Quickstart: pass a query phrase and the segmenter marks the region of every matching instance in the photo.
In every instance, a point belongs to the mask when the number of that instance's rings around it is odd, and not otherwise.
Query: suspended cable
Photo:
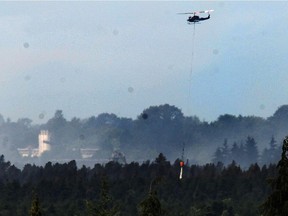
[[[195,22],[193,25],[192,43],[192,47],[191,58],[190,67],[189,80],[189,84],[188,89],[189,87],[188,98],[188,114],[189,114],[193,113],[191,111],[191,101],[192,97],[191,93],[192,87],[192,80],[193,70],[194,54],[194,49],[195,33]]]
[[[193,68],[194,54],[194,50],[195,32],[195,22],[194,24],[192,38],[192,49],[191,58],[190,67],[189,80],[189,84],[188,89],[189,87],[188,99],[187,104],[188,102],[188,115],[192,113],[191,110],[191,101],[192,97],[191,94],[192,82]],[[180,167],[180,172],[179,179],[181,180],[183,177],[184,158],[184,154],[185,142],[183,142],[182,155],[181,154]],[[185,125],[186,130],[186,134],[183,135],[188,137],[187,138],[186,142],[189,144],[191,139],[191,134],[188,129],[188,125]]]

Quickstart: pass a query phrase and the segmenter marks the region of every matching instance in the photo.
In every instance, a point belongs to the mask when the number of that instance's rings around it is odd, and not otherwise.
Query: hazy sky
[[[101,2],[97,1],[83,2],[31,2],[0,2],[0,99],[1,103],[0,112],[5,118],[9,117],[13,120],[24,117],[31,118],[34,123],[44,123],[54,115],[55,110],[61,109],[68,120],[74,117],[85,118],[105,112],[114,113],[121,117],[136,118],[146,107],[168,103],[181,109],[185,115],[197,115],[201,120],[214,121],[220,114],[271,116],[279,106],[288,103],[288,2],[264,1],[229,2],[223,1],[180,2],[146,1]],[[187,16],[176,13],[208,9],[214,9],[211,19],[195,26],[186,24]]]

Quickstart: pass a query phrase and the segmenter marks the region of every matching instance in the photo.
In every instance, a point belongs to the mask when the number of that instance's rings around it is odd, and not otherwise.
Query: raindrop
[[[26,75],[24,78],[26,82],[27,81],[31,80],[31,76],[30,75]]]
[[[267,33],[264,29],[261,33],[262,36],[266,36],[267,34]]]
[[[173,70],[174,68],[174,64],[173,66],[172,64],[168,66],[168,70]]]
[[[113,35],[116,36],[120,33],[119,32],[116,28],[114,31],[113,29]]]
[[[60,82],[64,83],[66,80],[63,76],[61,79],[60,77]]]
[[[40,113],[39,115],[39,119],[44,119],[45,115],[44,113]]]
[[[218,55],[219,54],[219,50],[218,49],[214,49],[213,52],[214,55]]]
[[[262,104],[259,106],[260,110],[264,110],[266,108],[264,104]]]
[[[143,113],[142,116],[142,117],[144,120],[148,119],[148,114],[147,113]]]
[[[26,42],[23,44],[24,48],[29,48],[29,46],[30,46],[28,42]]]
[[[133,87],[129,87],[128,90],[129,93],[133,93],[134,92],[134,88]]]

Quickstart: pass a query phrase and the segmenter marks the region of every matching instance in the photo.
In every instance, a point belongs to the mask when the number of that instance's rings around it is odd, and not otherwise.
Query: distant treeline
[[[273,164],[277,163],[280,159],[282,147],[277,145],[273,136],[270,142],[269,147],[264,149],[260,155],[257,144],[254,138],[248,136],[246,141],[240,145],[235,142],[233,144],[230,148],[228,144],[226,139],[222,146],[217,148],[214,155],[213,161],[214,163],[221,162],[226,165],[231,163],[233,160],[239,164],[244,168],[248,167],[254,163],[258,163],[262,165],[267,164],[273,163]]]
[[[142,216],[143,208],[149,206],[150,202],[158,203],[161,208],[161,214],[150,214],[154,215],[177,216],[183,215],[188,216],[219,216],[223,215],[234,216],[259,216],[259,207],[272,191],[267,183],[267,179],[276,176],[277,172],[276,165],[272,165],[260,167],[256,164],[251,165],[247,170],[243,170],[234,162],[226,166],[221,163],[216,164],[196,165],[184,166],[183,180],[179,181],[179,173],[180,169],[178,159],[172,165],[162,153],[152,162],[148,161],[142,164],[133,162],[128,164],[122,165],[114,162],[110,162],[104,165],[96,164],[93,168],[85,167],[77,168],[75,161],[62,164],[48,162],[45,166],[27,165],[21,170],[5,160],[3,156],[0,157],[0,216],[27,216],[31,206],[33,192],[38,195],[37,205],[33,201],[34,209],[38,206],[42,216],[69,216],[73,215],[82,216],[99,215],[92,212],[104,208],[113,208],[118,214],[105,213],[100,215],[137,216]],[[103,194],[103,178],[107,183]],[[156,206],[149,210],[157,210]],[[149,194],[155,195],[150,199]]]
[[[249,162],[241,165],[248,167],[251,162],[268,163],[276,161],[266,155],[279,150],[279,143],[288,132],[288,105],[283,105],[270,117],[266,119],[254,116],[237,116],[226,114],[221,116],[214,122],[201,121],[197,116],[184,116],[181,110],[177,107],[166,104],[157,106],[152,106],[146,109],[135,119],[119,117],[114,114],[105,113],[85,119],[74,118],[67,120],[61,110],[57,110],[54,116],[44,124],[36,125],[29,119],[23,118],[13,122],[0,116],[0,153],[5,154],[6,158],[14,162],[29,163],[38,161],[23,160],[17,153],[17,148],[24,148],[28,146],[37,147],[38,143],[38,135],[41,130],[49,130],[52,136],[51,141],[52,151],[44,154],[38,162],[42,160],[42,164],[53,159],[75,159],[80,158],[80,148],[101,148],[99,152],[94,155],[94,159],[105,159],[110,158],[113,150],[118,149],[124,153],[128,162],[151,160],[161,152],[172,162],[181,157],[182,147],[186,146],[184,155],[190,162],[203,164],[213,161],[221,161],[225,164],[230,163],[233,159],[240,164],[244,160]],[[252,138],[255,143],[257,152],[250,152],[249,147]]]

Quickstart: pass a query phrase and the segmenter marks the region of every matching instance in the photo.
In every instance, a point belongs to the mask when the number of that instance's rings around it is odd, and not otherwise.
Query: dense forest
[[[252,164],[247,170],[243,170],[234,162],[226,166],[221,163],[216,164],[196,165],[185,165],[183,175],[183,179],[179,181],[179,159],[171,164],[161,152],[153,162],[147,161],[141,164],[134,162],[125,165],[113,162],[103,165],[97,164],[93,167],[85,167],[77,168],[75,160],[62,164],[49,162],[43,166],[32,165],[28,164],[21,170],[5,160],[4,156],[0,156],[0,216],[27,216],[30,210],[30,215],[41,215],[31,213],[31,210],[40,212],[44,216],[64,216],[81,215],[85,216],[100,215],[104,216],[113,215],[134,215],[145,216],[149,215],[184,216],[255,216],[260,215],[259,207],[271,192],[271,188],[267,183],[267,179],[277,176],[277,165],[272,165],[260,167],[256,164]],[[101,211],[106,212],[101,214],[95,211]],[[153,214],[148,214],[147,211],[153,211]],[[38,198],[35,200],[35,193]]]
[[[15,164],[33,163],[43,165],[49,161],[81,159],[79,148],[97,148],[101,150],[94,155],[93,159],[109,159],[114,149],[119,150],[125,154],[127,162],[141,162],[154,159],[162,152],[171,163],[181,156],[183,146],[185,145],[185,152],[184,157],[194,164],[202,164],[221,161],[226,165],[234,160],[244,168],[248,168],[250,163],[267,164],[279,160],[281,139],[286,136],[288,129],[287,119],[288,115],[288,105],[283,105],[270,117],[266,119],[254,116],[236,116],[227,114],[219,116],[218,120],[211,122],[202,121],[196,116],[184,116],[180,109],[171,105],[166,104],[147,108],[135,119],[126,118],[106,113],[84,119],[75,117],[70,120],[66,119],[63,111],[57,110],[54,116],[45,123],[41,124],[34,124],[29,118],[22,118],[14,122],[0,115],[0,154],[5,154],[5,158]],[[41,130],[47,130],[52,134],[51,143],[52,147],[50,152],[45,152],[41,158],[20,158],[16,148],[24,148],[28,146],[37,147],[38,143],[38,135]],[[43,115],[38,118],[44,119]]]
[[[197,117],[186,117],[177,107],[166,104],[147,108],[134,120],[105,113],[85,119],[74,118],[67,120],[61,110],[57,110],[54,116],[44,124],[38,125],[26,118],[14,122],[1,116],[0,121],[0,143],[1,147],[0,166],[0,216],[48,215],[58,216],[73,215],[84,216],[101,215],[178,216],[260,216],[262,210],[266,208],[265,216],[286,215],[288,171],[288,161],[286,152],[288,151],[288,137],[286,148],[282,142],[288,127],[285,122],[288,117],[288,105],[281,106],[272,116],[266,119],[253,116],[244,117],[225,114],[213,122],[200,121]],[[52,149],[39,158],[21,158],[16,149],[32,145],[37,146],[37,137],[40,130],[47,130],[52,134],[51,143]],[[111,153],[116,149],[125,153],[128,163],[119,163],[114,161],[84,165],[77,161],[80,157],[79,148],[98,148],[102,150],[93,155],[94,160],[111,158]],[[183,179],[179,180],[180,162],[184,158]]]

